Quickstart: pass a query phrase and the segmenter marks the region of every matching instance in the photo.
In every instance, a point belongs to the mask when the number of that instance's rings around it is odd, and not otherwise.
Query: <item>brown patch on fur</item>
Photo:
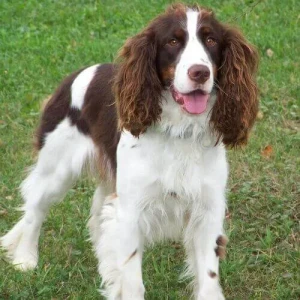
[[[82,117],[81,112],[82,111],[75,107],[70,107],[67,115],[70,118],[71,122],[72,125],[77,127],[78,131],[86,135],[90,133],[90,130],[88,125],[85,119]]]
[[[217,100],[213,108],[210,121],[218,136],[218,140],[223,142],[225,145],[233,147],[242,145],[247,143],[249,132],[253,125],[258,111],[258,90],[255,79],[255,75],[258,63],[258,54],[255,48],[245,40],[243,36],[238,30],[223,24],[224,36],[223,55],[222,64],[218,71],[218,78],[217,82],[218,92]]]
[[[128,263],[137,253],[137,249],[136,249],[125,262],[124,265]]]
[[[136,137],[145,132],[148,127],[159,120],[162,111],[161,106],[161,97],[162,86],[157,74],[155,63],[157,48],[154,35],[150,25],[141,33],[127,40],[119,54],[119,58],[121,61],[114,83],[114,90],[116,97],[116,101],[119,118],[119,128],[128,130]]]
[[[57,89],[51,97],[46,104],[43,112],[41,117],[40,124],[37,130],[36,135],[36,141],[35,145],[38,151],[43,147],[44,141],[46,134],[52,132],[56,127],[66,116],[68,112],[70,104],[71,96],[71,92],[70,88],[74,80],[77,76],[82,70],[78,70],[80,71],[75,72],[66,78]]]
[[[86,92],[84,103],[82,110],[81,117],[87,122],[90,132],[90,134],[94,142],[98,149],[97,162],[100,178],[111,181],[115,181],[116,169],[117,165],[116,158],[116,150],[120,137],[120,132],[118,129],[117,115],[115,101],[112,91],[112,80],[117,69],[116,65],[108,64],[104,64],[99,66]]]
[[[217,246],[215,249],[216,256],[220,257],[220,259],[224,259],[226,255],[226,246],[228,242],[228,240],[225,236],[221,235],[217,238],[216,242]]]
[[[215,79],[217,77],[218,69],[217,65],[213,63],[213,75]]]
[[[216,272],[214,272],[210,270],[209,269],[208,274],[211,278],[216,278],[217,276]]]
[[[163,69],[161,73],[162,79],[165,82],[173,82],[175,74],[175,66],[168,66],[167,68]]]
[[[218,246],[226,247],[225,246],[227,245],[228,241],[227,237],[222,235],[221,235],[217,238],[216,242]]]
[[[225,259],[226,255],[226,249],[222,247],[219,246],[215,248],[215,250],[216,256],[220,258],[221,259]]]

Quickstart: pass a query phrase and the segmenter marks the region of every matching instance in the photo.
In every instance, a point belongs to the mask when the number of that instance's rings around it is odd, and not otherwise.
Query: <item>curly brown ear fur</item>
[[[234,147],[247,143],[248,134],[254,123],[258,109],[258,91],[255,79],[255,75],[258,63],[258,54],[255,48],[245,40],[242,34],[236,29],[225,27],[225,42],[223,54],[223,62],[218,72],[217,84],[218,92],[217,100],[212,111],[211,122],[218,135],[220,141],[221,139],[225,145]]]
[[[161,105],[160,101],[162,88],[161,83],[158,77],[156,67],[156,51],[157,53],[155,38],[154,34],[149,27],[141,33],[127,40],[120,52],[119,56],[121,62],[114,81],[114,90],[116,98],[116,103],[120,121],[119,125],[121,129],[129,130],[134,136],[138,136],[145,131],[150,125],[159,120],[161,112]]]

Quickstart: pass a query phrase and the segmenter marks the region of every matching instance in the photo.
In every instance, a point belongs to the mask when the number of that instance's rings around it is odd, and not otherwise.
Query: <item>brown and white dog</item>
[[[187,258],[187,274],[195,277],[195,299],[225,299],[218,281],[219,257],[225,242],[223,223],[226,203],[225,192],[228,171],[224,146],[235,147],[246,143],[258,109],[257,88],[255,80],[258,58],[256,50],[249,44],[238,30],[217,21],[211,11],[200,7],[175,4],[157,17],[141,32],[127,41],[120,52],[118,64],[100,64],[78,71],[67,78],[56,91],[44,109],[37,135],[38,159],[20,188],[24,199],[24,216],[0,241],[15,265],[24,270],[36,267],[38,260],[38,242],[41,225],[51,204],[60,201],[87,165],[98,166],[99,183],[93,198],[89,227],[96,254],[99,260],[99,271],[104,284],[103,294],[109,299],[144,299],[144,290],[141,266],[144,245],[163,239],[181,240],[186,248]]]

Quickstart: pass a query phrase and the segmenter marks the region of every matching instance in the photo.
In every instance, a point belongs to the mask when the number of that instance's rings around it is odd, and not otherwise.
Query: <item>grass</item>
[[[299,3],[295,0],[286,1],[272,0],[255,2],[250,0],[228,0],[219,2],[206,0],[201,2],[205,6],[214,7],[218,17],[224,21],[235,21],[258,48],[261,56],[261,61],[258,79],[261,93],[260,118],[257,122],[248,147],[240,151],[228,151],[231,171],[228,193],[228,214],[226,226],[230,240],[227,259],[221,263],[222,284],[227,299],[299,299],[299,210],[299,151],[300,147],[299,98],[300,91],[299,56]],[[50,94],[64,76],[76,69],[99,62],[110,62],[127,37],[136,33],[152,18],[166,7],[168,1],[136,0],[129,1],[93,1],[16,0],[12,1],[0,1],[0,135],[0,235],[12,227],[21,214],[14,209],[21,203],[18,186],[24,177],[24,169],[34,161],[30,141],[38,121],[41,100]],[[17,272],[0,256],[0,299],[90,299],[99,298],[98,290],[100,281],[97,271],[97,263],[92,252],[86,227],[89,211],[89,204],[94,188],[92,184],[82,181],[70,191],[64,202],[53,208],[43,228],[40,244],[40,260],[37,270],[25,274]],[[189,295],[185,282],[178,283],[178,278],[183,266],[184,253],[180,245],[164,244],[146,251],[144,262],[144,276],[147,293],[145,299],[188,299]]]

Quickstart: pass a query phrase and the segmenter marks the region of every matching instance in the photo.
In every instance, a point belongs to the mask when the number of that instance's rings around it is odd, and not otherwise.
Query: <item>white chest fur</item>
[[[161,197],[169,193],[176,193],[180,198],[197,201],[201,199],[201,186],[207,184],[212,185],[224,189],[227,178],[227,168],[225,152],[223,145],[219,145],[215,146],[209,141],[207,135],[200,140],[173,138],[166,135],[152,132],[144,135],[138,139],[133,137],[128,133],[123,133],[118,148],[118,193],[122,192],[142,189],[150,190],[149,196]],[[147,195],[143,193],[142,198],[147,198]]]
[[[147,133],[138,139],[127,133],[123,133],[118,147],[117,192],[120,197],[120,206],[135,206],[141,216],[140,221],[140,227],[150,242],[164,238],[177,239],[181,236],[181,232],[185,225],[186,216],[197,210],[199,218],[208,209],[213,209],[216,205],[225,206],[224,198],[220,197],[220,204],[213,202],[208,194],[215,190],[224,196],[227,177],[227,166],[224,145],[215,145],[204,146],[203,142],[190,139],[171,138],[163,134],[155,133]]]

